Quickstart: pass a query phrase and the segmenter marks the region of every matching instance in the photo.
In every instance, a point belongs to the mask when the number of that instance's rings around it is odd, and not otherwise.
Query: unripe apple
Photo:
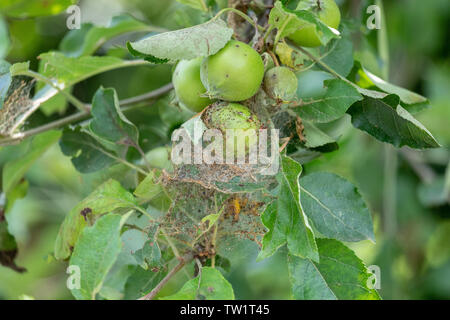
[[[334,0],[310,0],[313,4],[313,11],[317,16],[320,20],[328,26],[337,29],[339,26],[341,17],[339,8]],[[307,47],[317,47],[322,44],[317,34],[316,27],[313,23],[306,22],[299,30],[288,36],[288,38],[295,42],[297,45]],[[300,8],[306,4],[299,3],[298,9],[302,9]]]
[[[264,64],[260,55],[252,48],[248,45],[240,41],[230,40],[227,45],[214,55],[205,58],[201,67],[201,80],[211,98],[215,98],[227,101],[242,101],[250,98],[256,94],[262,82],[264,74]]]
[[[285,67],[274,67],[266,72],[264,79],[264,88],[267,94],[272,98],[278,100],[286,101],[290,101],[296,95],[298,82],[296,76],[289,68]]]
[[[193,60],[183,60],[178,63],[175,69],[172,80],[179,102],[189,109],[195,112],[200,112],[207,106],[213,102],[210,98],[200,96],[206,93],[206,89],[203,85],[200,79],[200,68],[202,60],[201,57]]]
[[[261,123],[255,114],[250,111],[246,106],[235,103],[223,103],[221,104],[213,105],[207,109],[203,116],[203,119],[208,128],[218,129],[223,132],[226,147],[228,150],[232,149],[234,144],[234,154],[236,155],[238,150],[243,150],[246,155],[248,151],[257,146],[258,142],[258,131],[261,127]],[[248,135],[248,138],[244,140],[236,139],[237,143],[233,141],[227,141],[226,136],[227,133],[236,136],[241,136]]]

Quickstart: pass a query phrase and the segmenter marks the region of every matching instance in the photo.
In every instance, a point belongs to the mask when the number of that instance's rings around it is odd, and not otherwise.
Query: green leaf
[[[235,298],[232,286],[217,269],[209,267],[203,267],[200,274],[195,278],[186,282],[180,290],[176,294],[161,298],[161,300],[195,300],[199,299],[204,300],[234,300]]]
[[[200,227],[197,231],[197,234],[198,236],[202,234],[203,233],[205,233],[211,229],[212,227],[217,221],[221,214],[222,210],[219,213],[215,214],[210,214],[202,218],[201,221]]]
[[[45,116],[49,117],[54,114],[56,113],[63,114],[66,110],[68,105],[67,102],[67,98],[62,94],[59,94],[59,93],[54,96],[41,104],[39,108],[44,114]],[[72,94],[72,92],[71,88],[68,88],[64,90],[67,93]]]
[[[7,54],[11,45],[9,36],[8,27],[4,19],[0,16],[0,59],[4,58]]]
[[[28,191],[29,186],[29,182],[25,179],[21,179],[18,184],[14,185],[16,186],[10,190],[6,196],[6,199],[5,214],[9,213],[13,207],[14,204],[16,200],[21,199],[25,197]]]
[[[72,249],[77,242],[81,232],[87,226],[92,223],[103,214],[109,213],[120,208],[135,208],[137,205],[135,198],[116,181],[111,179],[101,185],[87,197],[74,207],[66,217],[60,228],[55,244],[55,258],[61,260],[66,259],[71,255]]]
[[[157,62],[161,63],[180,60],[190,60],[201,56],[205,57],[216,53],[225,46],[225,44],[232,38],[233,30],[227,27],[226,23],[219,19],[188,28],[164,33],[152,36],[136,42],[128,43],[128,48],[133,55],[146,57]]]
[[[20,75],[24,72],[28,71],[30,66],[30,62],[19,62],[21,63],[16,63],[11,66],[10,68],[10,72],[11,76],[15,76]]]
[[[363,71],[374,85],[383,91],[389,94],[395,94],[399,96],[402,102],[408,105],[425,104],[429,104],[428,99],[418,94],[403,88],[387,82],[373,74],[367,70],[362,68]]]
[[[342,117],[350,106],[363,98],[359,93],[356,88],[342,80],[336,79],[329,80],[325,80],[324,85],[328,88],[323,96],[304,100],[301,106],[295,109],[296,113],[303,119],[313,122],[323,123],[332,121]]]
[[[89,56],[76,58],[72,57],[68,57],[59,52],[50,52],[39,55],[42,66],[43,64],[42,72],[46,77],[57,80],[59,84],[65,87],[70,86],[97,74],[115,69],[136,65],[136,61],[129,61],[120,59],[120,58],[108,56]]]
[[[12,160],[5,164],[2,174],[2,180],[3,190],[7,196],[19,182],[34,162],[50,147],[58,141],[61,136],[61,132],[57,131],[49,131],[28,139],[21,144],[26,144],[26,147],[20,146],[24,151],[19,154]],[[11,152],[15,149],[20,150],[18,146],[11,147]]]
[[[145,178],[137,187],[134,192],[134,195],[142,202],[147,202],[159,195],[164,191],[163,187],[158,183],[160,178],[160,172],[153,170],[148,174]]]
[[[150,227],[148,234],[148,240],[144,243],[143,247],[135,252],[134,255],[136,261],[142,268],[146,270],[161,266],[161,251],[157,240],[159,229],[160,228],[156,225]]]
[[[208,11],[208,9],[205,3],[205,0],[175,0],[178,2],[189,6],[195,9],[200,10],[206,12]]]
[[[2,0],[2,3],[0,5],[0,11],[4,14],[9,17],[16,18],[27,18],[45,16],[56,15],[64,11],[71,5],[76,4],[77,0],[48,0],[44,1],[40,0]]]
[[[348,112],[352,117],[352,124],[357,128],[368,133],[381,141],[391,143],[396,147],[400,147],[406,145],[410,147],[419,149],[430,148],[435,148],[440,146],[430,132],[418,121],[402,107],[399,104],[399,97],[395,95],[389,95],[382,99],[376,99],[369,97],[365,97],[362,101],[358,101],[349,108]]]
[[[404,88],[397,86],[386,81],[373,74],[363,67],[359,61],[356,61],[354,69],[355,77],[355,83],[360,87],[359,92],[365,96],[368,96],[376,99],[380,99],[384,98],[390,94],[396,94],[400,99],[400,104],[411,113],[416,113],[422,110],[430,107],[430,101],[425,97]]]
[[[0,250],[1,252],[8,251],[12,251],[17,249],[17,244],[14,237],[10,234],[8,230],[7,223],[4,216],[4,212],[0,212]]]
[[[326,172],[314,172],[300,179],[301,197],[301,202],[305,213],[312,222],[315,228],[326,237],[336,239],[343,241],[359,241],[368,239],[375,241],[371,216],[369,211],[363,199],[354,185],[342,178],[334,174]]]
[[[263,223],[269,230],[264,236],[262,243],[263,245],[258,257],[258,261],[271,256],[280,247],[287,243],[288,248],[290,253],[297,256],[313,259],[315,261],[319,259],[313,232],[309,224],[308,219],[301,206],[300,197],[299,177],[302,171],[301,165],[289,157],[282,156],[281,162],[282,166],[282,172],[277,176],[280,184],[277,200],[267,206],[261,218]]]
[[[0,206],[0,264],[11,269],[21,273],[26,271],[26,269],[18,266],[15,262],[15,258],[17,257],[18,250],[16,241],[13,235],[11,235],[8,229],[8,225],[7,221],[5,217],[5,212]]]
[[[93,117],[89,125],[90,130],[95,138],[100,138],[100,142],[106,142],[108,143],[103,143],[108,149],[125,154],[129,146],[138,146],[139,140],[139,133],[137,127],[126,118],[120,109],[120,106],[116,91],[113,88],[109,89],[99,88],[94,96],[92,106],[91,113]]]
[[[122,15],[113,17],[110,23],[107,27],[95,26],[91,23],[83,24],[80,29],[71,30],[66,35],[60,44],[60,49],[67,57],[75,57],[86,56],[94,54],[96,50],[109,40],[120,35],[131,32],[146,31],[151,31],[155,29],[127,15]]]
[[[353,53],[353,44],[349,33],[345,28],[343,32],[343,37],[340,39],[335,39],[331,41],[325,50],[327,52],[324,57],[321,61],[342,76],[345,77],[350,73],[354,64]]]
[[[223,258],[228,260],[231,265],[231,269],[237,269],[241,265],[255,260],[260,250],[260,248],[257,243],[253,241],[239,235],[231,234],[226,234],[219,237],[217,242],[216,249],[217,254]]]
[[[82,173],[91,173],[105,168],[110,166],[116,162],[115,160],[103,152],[103,146],[99,143],[90,135],[83,131],[78,127],[74,129],[68,128],[64,128],[62,137],[60,141],[60,147],[63,154],[72,158],[71,160],[75,168]]]
[[[92,227],[86,228],[82,232],[76,245],[72,256],[70,260],[70,266],[79,266],[81,275],[80,282],[80,289],[72,289],[71,291],[75,298],[79,300],[95,300],[97,294],[101,289],[108,272],[112,267],[118,256],[121,250],[122,246],[120,235],[121,229],[129,214],[122,216],[114,214],[110,214],[99,219]]]
[[[130,42],[127,42],[127,48],[131,55],[138,58],[143,59],[151,63],[158,64],[164,64],[169,62],[171,60],[163,58],[165,59],[158,58],[150,54],[143,53],[137,50],[135,50]]]
[[[68,57],[60,52],[48,52],[40,55],[39,72],[46,77],[56,81],[60,89],[68,91],[75,84],[97,74],[109,71],[115,69],[127,67],[135,65],[140,62],[128,61],[119,58],[106,56],[98,57],[93,57],[89,56],[77,58],[73,57]],[[48,115],[56,111],[65,110],[67,99],[51,86],[38,82],[38,91],[33,99],[39,102],[44,112]]]
[[[129,300],[135,300],[142,297],[149,292],[164,278],[167,273],[165,270],[147,270],[137,267],[136,269],[128,279],[125,285],[125,294],[124,299]]]
[[[308,148],[315,148],[324,146],[332,144],[336,144],[336,140],[331,137],[316,126],[312,123],[302,119],[302,123],[304,127],[303,134],[306,140],[305,145]]]
[[[327,239],[317,239],[317,243],[320,257],[320,263],[290,255],[288,257],[288,261],[289,273],[292,286],[292,294],[294,299],[309,300],[320,300],[324,299],[333,300],[339,299],[348,300],[364,300],[381,299],[376,290],[368,288],[368,280],[370,276],[362,261],[348,248],[338,241]]]
[[[282,2],[277,1],[270,13],[269,20],[269,24],[279,30],[282,30],[280,37],[286,37],[295,32],[301,28],[311,24],[315,25],[316,27],[317,34],[322,44],[327,44],[331,39],[339,37],[339,33],[337,30],[333,30],[325,24],[311,12],[307,10],[291,10],[284,6]]]
[[[106,72],[111,70],[144,64],[142,61],[129,61],[114,57],[108,56],[88,56],[76,58],[66,56],[60,52],[49,52],[41,54],[38,58],[40,59],[39,72],[46,77],[56,81],[61,90],[67,90],[75,84],[100,73]],[[44,85],[39,82],[38,90],[33,99],[34,104],[43,106],[46,114],[50,114],[55,110],[65,110],[66,99],[59,94],[57,90],[48,84]]]

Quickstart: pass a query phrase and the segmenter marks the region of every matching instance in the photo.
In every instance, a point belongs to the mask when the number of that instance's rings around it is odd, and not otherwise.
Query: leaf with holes
[[[73,248],[77,242],[81,232],[85,227],[94,222],[103,214],[109,213],[121,208],[135,208],[137,203],[133,195],[124,189],[117,181],[110,179],[101,185],[88,196],[74,207],[66,217],[60,228],[55,244],[55,257],[60,260],[67,259],[71,254]]]
[[[80,288],[70,289],[75,298],[79,300],[95,300],[97,295],[100,291],[108,273],[114,264],[122,248],[122,244],[120,236],[122,227],[128,218],[130,214],[122,216],[114,214],[102,216],[92,227],[85,228],[81,234],[79,240],[75,246],[73,254],[70,260],[70,266],[78,266],[81,275],[80,282]]]
[[[281,162],[282,170],[278,177],[280,185],[276,201],[268,205],[261,218],[263,223],[269,230],[265,235],[262,242],[263,246],[257,260],[261,260],[274,254],[277,249],[286,243],[290,253],[297,256],[318,260],[318,254],[313,232],[309,224],[308,219],[301,206],[300,199],[299,177],[302,171],[301,165],[289,157],[282,156]]]
[[[142,248],[138,250],[134,253],[134,257],[139,265],[146,270],[157,267],[161,266],[161,250],[157,240],[159,228],[156,224],[155,226],[151,226],[148,232],[148,240],[144,244]]]

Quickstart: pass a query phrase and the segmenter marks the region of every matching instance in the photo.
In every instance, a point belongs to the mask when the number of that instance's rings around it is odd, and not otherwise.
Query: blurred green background
[[[450,299],[450,204],[444,194],[445,174],[450,158],[450,63],[449,55],[450,4],[448,0],[393,0],[384,2],[390,51],[390,81],[428,97],[433,107],[415,115],[433,134],[442,145],[441,149],[420,152],[404,149],[397,151],[352,128],[347,129],[340,140],[340,149],[325,155],[305,165],[305,172],[324,170],[337,173],[349,179],[359,187],[372,211],[375,224],[377,243],[365,242],[350,245],[367,265],[378,265],[381,270],[381,294],[384,299]],[[61,222],[70,209],[111,172],[120,178],[120,168],[88,175],[83,175],[75,171],[68,157],[64,157],[56,144],[25,175],[30,184],[28,195],[16,203],[8,218],[11,232],[16,236],[20,249],[17,264],[28,268],[28,273],[20,274],[0,266],[0,299],[13,299],[31,297],[38,299],[70,299],[71,295],[65,286],[65,264],[52,260],[53,244]],[[200,23],[206,18],[193,9],[171,0],[81,0],[82,21],[106,26],[112,17],[121,13],[128,13],[147,23],[169,29],[176,29]],[[32,18],[6,17],[0,19],[0,53],[7,40],[11,43],[5,59],[12,62],[31,60],[33,69],[37,67],[37,55],[56,48],[66,31],[65,23],[67,16],[64,12],[57,15]],[[228,277],[239,299],[289,299],[289,287],[286,266],[281,252],[263,263],[245,261],[234,267]],[[116,87],[121,99],[154,89],[170,81],[171,66],[158,66],[114,71],[95,77],[76,86],[75,94],[87,102],[100,85]],[[365,10],[371,1],[338,1],[345,18],[352,19],[357,25],[366,18]],[[103,46],[99,54],[123,54],[121,48],[128,38],[122,37]],[[376,31],[369,31],[361,27],[361,32],[368,35],[364,49],[373,47]],[[186,279],[179,277],[166,291],[175,290]],[[0,166],[8,159],[8,151],[0,148]],[[369,51],[362,54],[367,60],[376,59]],[[39,122],[43,114],[36,114],[32,121]],[[2,30],[8,30],[9,37],[2,36]]]

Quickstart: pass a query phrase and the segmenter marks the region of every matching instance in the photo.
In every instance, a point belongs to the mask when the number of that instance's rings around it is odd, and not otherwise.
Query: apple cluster
[[[261,124],[256,115],[251,112],[247,107],[239,103],[253,97],[262,87],[268,96],[278,102],[292,101],[297,91],[297,77],[288,67],[278,66],[265,70],[264,64],[260,54],[247,44],[236,40],[231,40],[220,50],[215,54],[208,57],[179,62],[174,71],[173,82],[177,98],[182,105],[195,112],[199,112],[216,101],[215,108],[208,113],[210,119],[205,123],[209,127],[221,130],[231,129],[258,130]],[[339,8],[333,0],[311,0],[313,11],[322,22],[333,28],[338,28],[340,21],[340,15]],[[298,30],[288,37],[299,46],[312,47],[320,46],[321,43],[314,24],[305,22]]]

